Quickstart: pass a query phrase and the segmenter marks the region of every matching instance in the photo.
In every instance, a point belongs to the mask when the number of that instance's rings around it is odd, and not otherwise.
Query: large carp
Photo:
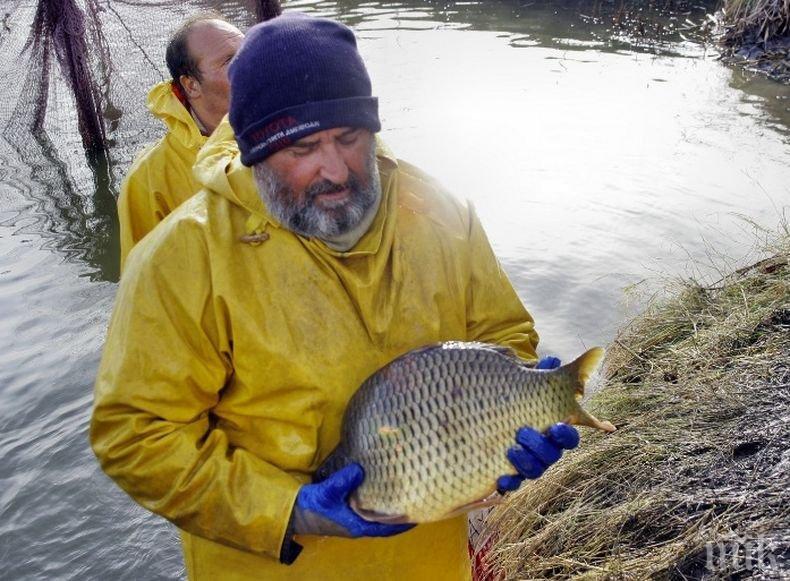
[[[436,521],[496,502],[496,479],[503,474],[515,474],[515,470],[506,457],[506,450],[515,443],[515,433],[520,426],[530,426],[541,432],[560,421],[615,431],[613,424],[598,420],[580,407],[579,402],[588,378],[597,368],[605,353],[602,348],[592,348],[570,364],[551,370],[536,370],[517,357],[509,349],[482,343],[450,342],[417,349],[402,355],[369,377],[352,397],[344,414],[340,443],[317,471],[316,478],[321,479],[351,462],[362,464],[366,477],[350,498],[351,507],[366,519],[391,523],[415,523]]]

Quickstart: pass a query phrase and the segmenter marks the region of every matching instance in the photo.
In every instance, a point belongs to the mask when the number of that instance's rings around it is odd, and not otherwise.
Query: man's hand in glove
[[[559,423],[551,426],[544,435],[529,427],[522,427],[516,433],[516,445],[507,450],[507,457],[519,473],[515,475],[503,475],[497,481],[497,487],[500,493],[516,490],[524,479],[535,479],[541,476],[549,466],[559,460],[564,450],[575,448],[579,442],[579,435],[576,429],[567,424]]]
[[[335,536],[355,538],[360,537],[388,537],[409,530],[414,524],[400,524],[394,525],[372,522],[364,519],[351,509],[348,503],[348,496],[364,481],[364,472],[359,464],[353,463],[335,472],[319,483],[305,485],[299,490],[292,519],[292,529],[295,534]]]

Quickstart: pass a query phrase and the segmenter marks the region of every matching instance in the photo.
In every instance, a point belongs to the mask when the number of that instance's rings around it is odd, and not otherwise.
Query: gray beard
[[[359,176],[350,171],[348,181],[344,184],[335,184],[327,180],[311,185],[305,192],[304,199],[300,201],[294,193],[264,161],[253,166],[253,173],[260,196],[272,216],[286,228],[304,237],[315,237],[328,242],[350,232],[362,224],[371,212],[377,210],[381,192],[380,178],[376,162],[375,140],[371,140],[371,147],[365,167],[366,176]],[[339,190],[348,187],[350,194],[349,199],[333,206],[321,208],[314,203],[315,196]]]

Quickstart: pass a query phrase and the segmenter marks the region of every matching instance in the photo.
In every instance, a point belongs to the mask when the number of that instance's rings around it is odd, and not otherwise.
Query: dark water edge
[[[748,71],[765,75],[770,79],[783,84],[790,84],[790,36],[770,39],[764,42],[756,40],[724,49],[723,57],[726,62],[742,67]]]
[[[611,22],[612,30],[619,30],[646,43],[661,42],[665,39],[672,39],[676,35],[703,44],[720,53],[723,61],[783,84],[790,84],[790,33],[786,32],[777,36],[763,37],[759,30],[751,29],[737,33],[733,31],[742,24],[727,19],[722,10],[722,0],[694,2],[667,0],[610,0],[602,2],[594,0],[577,3],[577,10],[581,16],[591,12],[604,22]]]

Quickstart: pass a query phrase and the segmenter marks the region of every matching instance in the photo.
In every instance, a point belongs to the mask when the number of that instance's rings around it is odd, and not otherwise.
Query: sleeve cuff
[[[282,564],[289,565],[293,564],[303,549],[302,545],[293,540],[293,513],[288,524],[280,551],[279,560]]]
[[[293,564],[301,552],[303,548],[300,544],[296,542],[289,536],[284,539],[284,541],[280,553],[279,561],[287,566]]]

